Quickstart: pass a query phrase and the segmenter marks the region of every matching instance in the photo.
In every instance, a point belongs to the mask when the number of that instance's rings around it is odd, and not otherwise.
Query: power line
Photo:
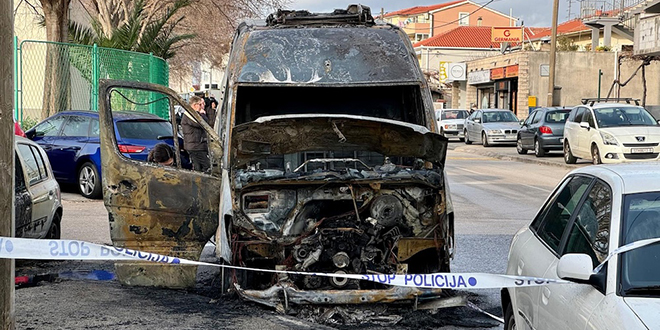
[[[477,9],[470,13],[468,15],[461,18],[461,17],[455,20],[438,26],[433,26],[432,29],[439,28],[453,24],[472,15],[477,12],[484,8],[491,3],[495,1],[496,0],[491,0],[486,3],[482,5]]]

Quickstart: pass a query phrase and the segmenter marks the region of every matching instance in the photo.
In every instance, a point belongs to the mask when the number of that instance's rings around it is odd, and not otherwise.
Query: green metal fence
[[[169,81],[169,71],[167,62],[161,58],[148,54],[94,46],[27,40],[20,42],[16,38],[15,57],[15,115],[18,121],[38,122],[57,112],[67,110],[98,110],[98,84],[100,79],[114,79],[156,83],[167,86]],[[146,111],[167,119],[169,115],[169,107],[166,101],[153,102],[154,98],[149,92],[129,96],[132,102],[126,102],[117,95],[118,100],[113,99],[113,109],[120,110]],[[139,106],[134,103],[146,103],[149,107]]]

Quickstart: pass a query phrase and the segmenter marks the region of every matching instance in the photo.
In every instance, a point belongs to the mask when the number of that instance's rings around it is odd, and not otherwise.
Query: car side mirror
[[[566,254],[561,257],[557,266],[557,276],[561,279],[576,281],[588,281],[593,273],[592,258],[586,254]]]
[[[519,123],[521,127],[525,126],[525,120],[520,120]]]
[[[586,122],[580,122],[580,124],[579,124],[581,128],[583,128],[590,129],[590,125]]]

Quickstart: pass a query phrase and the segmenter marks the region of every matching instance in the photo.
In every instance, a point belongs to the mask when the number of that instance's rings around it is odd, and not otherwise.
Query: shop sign
[[[464,63],[449,63],[447,73],[448,77],[447,81],[465,81],[466,79],[466,64]]]
[[[506,81],[500,81],[495,83],[495,90],[498,91],[509,91],[510,87],[510,81],[508,80],[504,80]]]
[[[522,43],[523,36],[521,27],[492,27],[491,33],[492,37],[490,41],[500,43]]]
[[[505,73],[504,68],[494,68],[496,69],[491,69],[491,79],[494,80],[501,79],[505,78]]]
[[[491,81],[490,76],[490,70],[478,70],[480,71],[475,71],[469,72],[467,76],[468,82],[468,84],[474,85],[477,84],[487,83]]]
[[[513,65],[505,68],[505,77],[507,78],[518,77],[519,71],[519,65]]]

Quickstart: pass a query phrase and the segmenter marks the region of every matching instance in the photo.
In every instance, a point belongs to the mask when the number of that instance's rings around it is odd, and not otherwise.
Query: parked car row
[[[441,132],[446,138],[457,138],[469,145],[478,140],[485,148],[497,144],[515,144],[518,154],[526,154],[532,150],[537,157],[542,157],[551,151],[562,151],[566,164],[574,164],[579,159],[588,159],[594,164],[660,160],[660,124],[644,107],[631,104],[590,102],[592,103],[569,108],[548,107],[536,109],[521,123],[511,110],[491,109],[479,109],[462,119],[467,114],[467,110],[446,109],[438,110],[436,114]]]
[[[26,132],[26,136],[37,143],[43,148],[50,159],[55,179],[62,184],[76,184],[82,196],[89,198],[100,198],[102,193],[101,184],[101,166],[99,132],[99,118],[97,112],[89,111],[62,111],[48,118]],[[164,142],[174,147],[171,124],[170,122],[152,114],[142,112],[126,111],[114,111],[113,116],[118,146],[124,156],[136,160],[146,161],[149,152],[157,143]],[[184,167],[189,167],[188,157],[184,154],[182,159]],[[183,145],[183,140],[179,138],[180,145]]]

